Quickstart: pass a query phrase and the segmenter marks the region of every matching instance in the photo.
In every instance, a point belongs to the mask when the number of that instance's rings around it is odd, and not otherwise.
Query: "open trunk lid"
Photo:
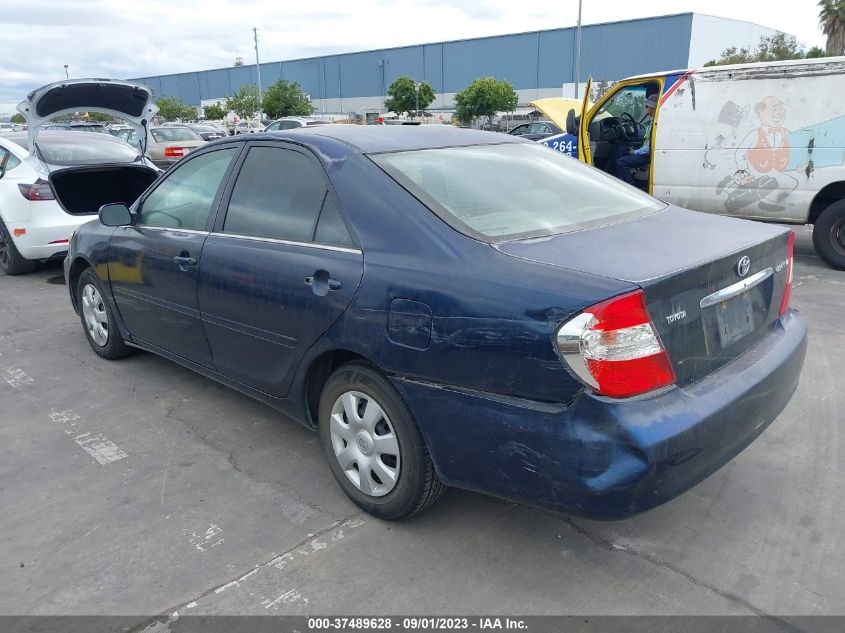
[[[496,244],[495,248],[508,255],[634,283],[643,289],[649,313],[673,364],[679,385],[688,384],[708,374],[746,351],[767,334],[778,317],[786,285],[789,230],[778,226],[760,224],[671,207],[658,213],[598,228],[541,238]]]
[[[157,107],[152,101],[152,91],[149,87],[131,82],[106,79],[76,79],[52,83],[33,91],[17,106],[17,110],[24,116],[28,126],[29,146],[33,147],[41,128],[51,119],[57,116],[83,111],[104,113],[126,121],[135,129],[139,138],[146,139],[146,132],[149,122],[158,111]]]
[[[122,203],[130,207],[157,178],[160,172],[144,165],[134,164],[132,165],[104,165],[75,167],[57,170],[50,173],[48,179],[55,198],[64,211],[72,215],[96,214],[102,205],[110,203]]]

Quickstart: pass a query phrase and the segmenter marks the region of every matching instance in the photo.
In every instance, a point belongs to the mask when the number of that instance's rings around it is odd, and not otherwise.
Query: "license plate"
[[[754,317],[751,298],[748,292],[715,305],[718,337],[722,350],[738,341],[754,330]]]

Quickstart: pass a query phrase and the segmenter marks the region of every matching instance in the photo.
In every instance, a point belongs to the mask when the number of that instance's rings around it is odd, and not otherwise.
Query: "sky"
[[[578,0],[559,0],[537,3],[508,0],[322,0],[318,2],[199,0],[90,0],[80,3],[63,0],[3,0],[0,15],[5,53],[0,59],[0,113],[9,111],[33,89],[64,78],[66,63],[70,77],[130,78],[231,66],[237,56],[249,64],[255,61],[251,28],[259,28],[259,51],[262,62],[465,38],[571,26],[577,22]],[[686,12],[697,12],[753,22],[792,34],[807,46],[824,46],[825,39],[818,26],[816,0],[795,0],[791,2],[719,0],[583,0],[582,23],[587,24]]]

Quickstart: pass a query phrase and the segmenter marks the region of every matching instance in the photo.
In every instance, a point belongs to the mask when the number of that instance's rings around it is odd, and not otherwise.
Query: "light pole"
[[[421,86],[420,82],[414,81],[415,91],[415,118],[419,118],[419,91]]]
[[[581,39],[581,29],[582,7],[582,0],[579,0],[578,11],[578,16],[576,34],[576,48],[574,62],[574,79],[575,83],[574,96],[577,100],[579,91],[580,67]]]
[[[259,112],[259,117],[262,110],[262,97],[261,78],[260,71],[259,56],[257,42],[257,29],[258,28],[254,27],[254,39],[256,59],[256,65],[258,88]]]
[[[68,64],[64,64],[64,68],[66,73],[66,79],[69,79],[68,66]]]

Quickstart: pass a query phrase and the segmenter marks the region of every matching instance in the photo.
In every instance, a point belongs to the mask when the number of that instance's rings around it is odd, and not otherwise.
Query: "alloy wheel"
[[[83,317],[90,336],[96,345],[103,347],[107,344],[109,336],[109,325],[107,312],[101,296],[98,290],[94,285],[89,283],[83,287],[82,296],[82,305]]]
[[[349,480],[364,494],[375,497],[381,497],[393,490],[400,476],[400,451],[398,441],[392,425],[381,405],[370,396],[358,391],[349,391],[342,394],[333,404],[330,421],[330,429],[332,448],[339,465]]]

